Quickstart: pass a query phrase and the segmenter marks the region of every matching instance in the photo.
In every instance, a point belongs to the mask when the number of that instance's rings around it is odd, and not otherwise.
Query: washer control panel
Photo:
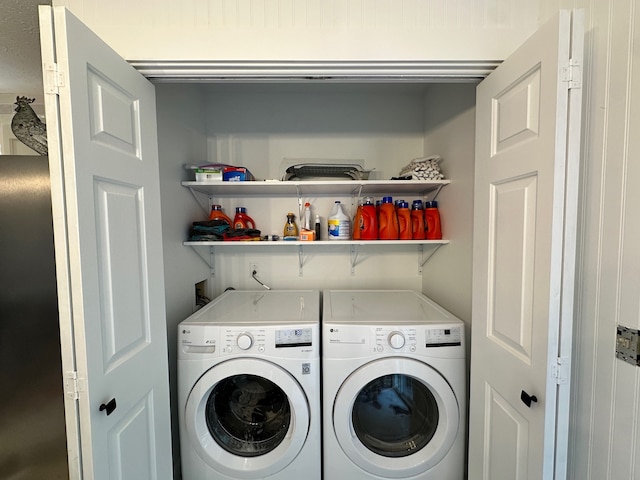
[[[303,326],[298,326],[294,327],[277,327],[265,329],[263,328],[243,328],[227,327],[222,330],[223,349],[223,353],[237,353],[244,352],[273,354],[274,352],[279,351],[281,355],[288,355],[293,351],[297,349],[303,352],[310,352],[314,350],[314,344],[313,340],[314,334],[314,328]]]
[[[374,331],[375,341],[375,350],[378,352],[390,351],[401,352],[405,351],[414,352],[416,351],[417,336],[417,328],[412,328],[376,327]]]
[[[226,353],[231,353],[241,351],[251,351],[264,352],[266,347],[266,329],[251,329],[227,328],[222,331],[223,351]]]

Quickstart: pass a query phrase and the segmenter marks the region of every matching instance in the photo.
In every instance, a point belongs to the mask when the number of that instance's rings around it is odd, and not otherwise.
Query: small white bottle
[[[328,240],[350,240],[350,217],[344,212],[343,207],[340,201],[335,201],[327,221],[328,227]]]
[[[311,223],[310,225],[311,217],[311,204],[307,201],[304,206],[305,207],[304,212],[304,229],[309,230],[311,230]]]

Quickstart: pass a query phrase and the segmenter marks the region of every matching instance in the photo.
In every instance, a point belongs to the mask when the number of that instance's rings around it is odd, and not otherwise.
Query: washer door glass
[[[425,473],[439,463],[451,449],[457,437],[461,415],[458,402],[452,388],[440,373],[425,363],[409,358],[386,357],[368,363],[357,369],[345,379],[334,398],[332,422],[335,436],[341,448],[351,461],[367,472],[382,478],[409,478]]]
[[[212,390],[207,401],[205,413],[207,426],[215,441],[223,448],[233,454],[248,457],[258,456],[272,451],[281,443],[289,430],[291,419],[291,409],[287,396],[281,388],[266,378],[248,374],[240,374],[223,379]]]
[[[211,469],[211,478],[222,476],[254,480],[266,478],[282,470],[294,460],[304,446],[310,427],[310,409],[308,399],[298,381],[287,371],[280,366],[266,360],[249,358],[235,358],[216,364],[199,378],[189,393],[184,410],[185,438],[188,444]]]
[[[375,379],[361,389],[354,402],[352,413],[353,427],[357,436],[364,446],[377,454],[388,457],[400,457],[410,455],[426,446],[434,435],[438,426],[439,412],[436,399],[429,389],[421,382],[410,376],[397,374],[390,374]]]

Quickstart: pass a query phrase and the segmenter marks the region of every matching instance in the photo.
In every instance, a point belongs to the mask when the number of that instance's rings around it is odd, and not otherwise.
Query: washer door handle
[[[109,416],[116,408],[116,399],[112,398],[109,402],[101,404],[99,408],[99,411],[105,411],[106,415]]]
[[[530,395],[526,392],[523,390],[521,391],[521,395],[520,397],[522,402],[529,408],[531,407],[532,402],[534,403],[538,401],[537,397],[534,395]]]

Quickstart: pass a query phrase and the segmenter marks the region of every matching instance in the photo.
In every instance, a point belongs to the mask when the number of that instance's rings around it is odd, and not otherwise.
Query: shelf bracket
[[[432,198],[431,197],[431,201],[435,201],[440,192],[444,185],[442,184],[440,184],[437,188]]]
[[[192,245],[191,246],[193,250],[205,263],[210,269],[211,273],[211,277],[215,277],[215,258],[213,252],[213,246],[209,246],[208,251],[208,257],[203,254],[198,246]]]
[[[213,205],[213,198],[212,196],[208,196],[208,205],[204,205],[202,201],[201,200],[202,196],[197,194],[195,189],[191,187],[187,187],[196,201],[201,207],[204,211],[206,216],[210,214],[212,203]]]
[[[424,250],[424,245],[421,244],[419,247],[420,253],[420,257],[418,265],[418,273],[422,275],[423,268],[426,263],[435,253],[441,246],[443,244],[435,244],[431,249],[429,253],[425,257]]]
[[[298,206],[298,218],[300,222],[302,226],[303,206],[302,197],[302,193],[300,187],[300,185],[296,185],[296,190]],[[302,276],[301,273],[300,276]]]
[[[298,248],[299,271],[299,276],[302,277],[303,275],[303,270],[304,260],[303,253],[303,249],[302,245],[299,245]]]
[[[357,259],[358,255],[357,246],[355,245],[351,245],[350,247],[351,267],[351,275],[354,276],[355,274],[355,267],[357,263]]]

